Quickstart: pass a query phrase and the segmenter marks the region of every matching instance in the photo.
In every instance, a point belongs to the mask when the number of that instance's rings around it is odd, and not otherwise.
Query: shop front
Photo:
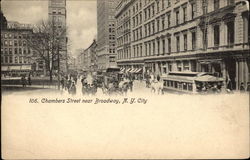
[[[5,76],[12,77],[19,77],[23,75],[27,75],[31,73],[32,72],[32,68],[31,65],[13,65],[11,66],[1,66],[2,77],[7,77]]]

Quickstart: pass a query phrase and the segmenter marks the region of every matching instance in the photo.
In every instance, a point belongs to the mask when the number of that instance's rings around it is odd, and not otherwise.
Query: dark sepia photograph
[[[1,48],[1,151],[3,159],[242,159],[249,158],[250,93],[249,2],[245,0],[0,0]]]

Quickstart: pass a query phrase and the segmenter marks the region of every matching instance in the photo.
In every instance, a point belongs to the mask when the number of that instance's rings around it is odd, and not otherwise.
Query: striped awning
[[[121,72],[123,73],[125,70],[125,68],[121,68],[120,71]]]
[[[130,73],[136,73],[134,72],[138,69],[134,68],[130,70]]]
[[[131,71],[132,68],[128,68],[126,71],[126,73]]]
[[[136,70],[135,73],[140,73],[142,70],[142,68],[140,68]]]

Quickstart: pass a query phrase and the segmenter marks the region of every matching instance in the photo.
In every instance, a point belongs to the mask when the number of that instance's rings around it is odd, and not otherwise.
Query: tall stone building
[[[1,30],[4,29],[8,28],[7,27],[7,20],[3,13],[1,9],[1,0],[0,1],[0,24]]]
[[[133,72],[142,71],[143,75],[151,72],[157,75],[164,75],[171,71],[186,72],[210,72],[222,77],[227,81],[230,79],[233,85],[233,89],[238,89],[241,83],[247,84],[250,80],[250,64],[249,41],[249,10],[248,2],[243,0],[120,0],[116,8],[116,14],[115,16],[117,24],[116,28],[117,38],[117,64],[125,71]]]
[[[55,27],[59,29],[62,28],[66,29],[66,20],[67,16],[66,5],[66,0],[49,0],[48,8],[49,20]],[[67,58],[67,41],[66,32],[64,36],[62,39],[60,39],[61,44],[59,50],[60,56],[61,54],[60,61],[60,65],[59,67],[60,71],[66,73],[68,69]],[[58,69],[58,66],[57,67]]]
[[[16,24],[15,27],[5,29],[1,29],[1,74],[4,75],[19,76],[23,74],[27,74],[40,75],[45,74],[45,64],[43,60],[39,57],[38,53],[31,49],[28,44],[27,39],[34,37],[33,30],[29,28],[25,28],[22,26],[29,26],[24,24],[17,23],[15,23],[20,25],[20,27],[19,28]]]
[[[116,66],[116,60],[115,39],[115,20],[114,16],[115,12],[115,7],[117,0],[97,0],[97,46],[98,44],[97,51],[97,60],[98,68],[100,71],[105,69],[109,67]]]

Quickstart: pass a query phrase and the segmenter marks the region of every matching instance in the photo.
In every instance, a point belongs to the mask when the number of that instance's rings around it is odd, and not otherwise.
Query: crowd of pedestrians
[[[96,95],[99,89],[103,94],[112,95],[127,95],[127,92],[133,92],[133,86],[136,79],[142,84],[142,80],[135,78],[134,74],[124,74],[120,75],[115,73],[110,75],[102,75],[98,77],[96,74],[90,73],[79,75],[72,75],[62,76],[60,81],[61,85],[61,89],[66,91],[72,95],[76,95],[77,89],[76,85],[78,80],[81,85],[78,92],[82,93],[82,95]],[[232,88],[232,84],[228,83],[225,84],[225,88],[222,82],[221,83],[203,82],[205,83],[196,83],[197,92],[202,93],[219,93],[224,92],[224,87],[228,93],[233,93],[232,90],[227,88]],[[155,75],[154,73],[144,74],[144,82],[146,83],[145,88],[149,88],[152,94],[153,93],[163,94],[164,88],[163,81],[160,75]],[[244,83],[241,83],[239,88],[240,92],[246,92],[246,91],[250,92],[250,81],[245,88]],[[25,77],[22,77],[23,85],[25,87],[27,83]],[[28,84],[32,85],[31,84],[30,75],[28,79]]]
[[[72,95],[76,95],[76,90],[77,76],[75,75],[70,75],[72,74],[66,76],[62,76],[60,81],[61,87],[61,89],[67,91],[68,93]]]

